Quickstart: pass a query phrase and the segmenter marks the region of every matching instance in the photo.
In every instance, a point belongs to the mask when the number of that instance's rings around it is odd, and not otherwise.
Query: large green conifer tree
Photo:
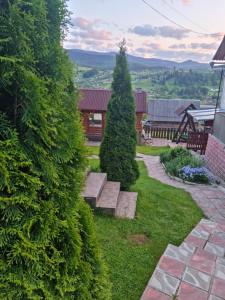
[[[61,46],[62,38],[67,25],[69,16],[65,0],[8,0],[0,2],[0,165],[0,299],[77,299],[81,300],[96,299],[110,299],[110,286],[97,241],[91,212],[80,196],[82,186],[85,163],[83,157],[83,138],[77,106],[78,95],[73,83],[73,69],[64,50]]]
[[[137,162],[135,161],[136,153],[136,139],[135,116],[135,104],[132,91],[130,75],[128,70],[125,44],[123,41],[120,46],[120,51],[116,58],[116,64],[113,75],[112,90],[112,95],[108,105],[106,125],[103,139],[100,150],[100,164],[102,171],[106,172],[109,180],[120,181],[122,189],[128,189],[135,182],[139,175]]]

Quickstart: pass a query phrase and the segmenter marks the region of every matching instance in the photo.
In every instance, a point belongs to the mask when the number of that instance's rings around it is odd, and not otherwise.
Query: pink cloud
[[[111,32],[108,31],[103,29],[99,29],[99,25],[103,24],[103,21],[99,19],[94,20],[90,20],[80,17],[73,19],[73,29],[71,33],[72,36],[77,36],[88,39],[99,40],[110,40],[112,39],[112,35]]]
[[[181,0],[184,5],[187,5],[191,3],[191,0]]]

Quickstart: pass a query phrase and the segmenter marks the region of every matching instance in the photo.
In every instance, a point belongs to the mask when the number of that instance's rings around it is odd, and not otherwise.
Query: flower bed
[[[207,170],[204,166],[204,161],[192,155],[190,151],[181,147],[177,147],[165,153],[162,153],[160,156],[161,163],[163,163],[165,167],[167,173],[168,173],[173,176],[177,177],[185,181],[191,182],[194,183],[209,183],[209,180]]]

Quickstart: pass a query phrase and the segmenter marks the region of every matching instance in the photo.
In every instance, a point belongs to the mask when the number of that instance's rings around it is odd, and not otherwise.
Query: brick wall
[[[205,156],[209,169],[216,175],[224,180],[225,180],[225,144],[224,144],[218,139],[214,136],[210,134],[209,137],[206,150]]]

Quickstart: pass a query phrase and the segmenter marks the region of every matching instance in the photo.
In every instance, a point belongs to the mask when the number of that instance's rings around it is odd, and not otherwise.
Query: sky
[[[209,62],[215,53],[225,33],[225,0],[145,0],[145,4],[142,0],[69,0],[68,5],[71,12],[71,25],[64,44],[65,48],[74,48],[101,52],[118,51],[118,44],[122,39],[126,38],[127,52],[130,54],[142,57],[157,58],[180,61],[191,60],[202,62]],[[165,16],[164,18],[146,4],[150,4],[155,9]],[[165,18],[170,18],[171,22]]]

